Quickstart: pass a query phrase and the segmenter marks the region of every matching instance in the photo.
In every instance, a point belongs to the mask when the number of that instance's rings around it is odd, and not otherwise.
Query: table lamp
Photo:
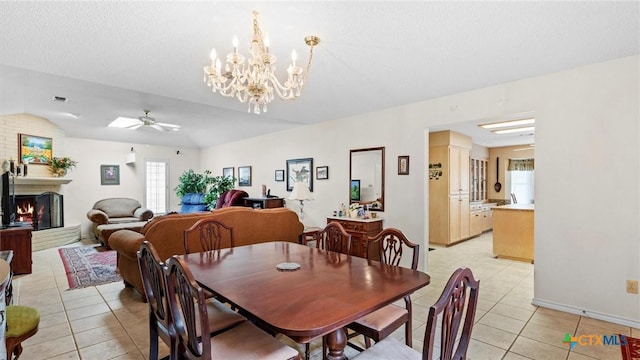
[[[300,218],[302,223],[304,216],[303,210],[304,204],[304,200],[314,200],[313,196],[309,190],[307,183],[301,182],[295,182],[291,193],[288,200],[296,200],[300,201]]]

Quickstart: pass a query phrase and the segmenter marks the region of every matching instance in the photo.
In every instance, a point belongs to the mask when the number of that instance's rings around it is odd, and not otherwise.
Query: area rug
[[[58,250],[65,268],[69,286],[69,289],[74,289],[105,284],[122,280],[121,276],[117,273],[116,262],[116,251],[98,246],[79,246],[75,247],[63,247]]]
[[[622,358],[624,360],[640,360],[640,339],[629,337],[631,336],[626,336],[619,334],[620,339]]]

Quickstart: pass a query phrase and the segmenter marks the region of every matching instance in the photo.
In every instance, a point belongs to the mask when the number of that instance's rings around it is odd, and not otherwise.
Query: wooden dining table
[[[359,318],[396,301],[429,284],[430,278],[427,274],[407,268],[392,266],[361,258],[322,250],[299,244],[287,242],[269,242],[202,253],[194,253],[182,255],[200,286],[223,298],[248,316],[253,318],[268,330],[286,335],[298,343],[306,343],[321,336],[326,336],[328,350],[327,359],[346,359],[343,353],[348,340],[343,327]],[[283,263],[300,265],[298,270],[279,270],[278,265]]]

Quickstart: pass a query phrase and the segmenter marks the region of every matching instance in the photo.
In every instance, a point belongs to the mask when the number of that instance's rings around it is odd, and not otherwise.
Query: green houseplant
[[[217,200],[222,193],[229,190],[233,189],[236,178],[227,176],[216,176],[211,178],[212,180],[208,189],[205,195],[204,201],[208,204],[209,208],[211,209],[215,208]]]
[[[179,198],[182,198],[185,194],[192,193],[199,193],[204,194],[212,180],[211,173],[209,170],[205,170],[202,174],[197,173],[193,170],[189,169],[182,174],[179,178],[179,183],[174,190]]]

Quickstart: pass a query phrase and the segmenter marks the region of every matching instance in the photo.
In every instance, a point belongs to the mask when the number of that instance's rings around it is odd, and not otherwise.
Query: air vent
[[[52,100],[58,102],[66,102],[67,100],[67,98],[66,97],[54,96],[53,96]]]

